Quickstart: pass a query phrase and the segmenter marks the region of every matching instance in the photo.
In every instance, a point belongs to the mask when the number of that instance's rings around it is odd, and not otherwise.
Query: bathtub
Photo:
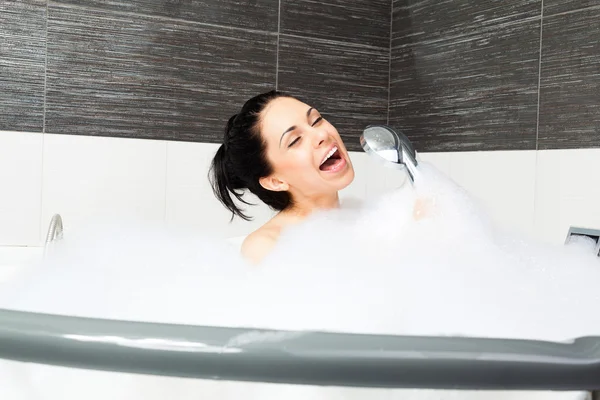
[[[34,263],[42,260],[44,248],[43,247],[25,246],[0,246],[0,284],[3,282],[8,280],[21,270]]]
[[[301,332],[149,323],[75,317],[0,309],[0,360],[21,363],[30,363],[92,371],[217,381],[297,385],[301,386],[388,389],[447,389],[458,390],[589,392],[589,399],[600,399],[600,337],[581,338],[570,343],[454,337],[415,337],[314,332]],[[43,247],[0,247],[0,279],[6,281],[20,271],[43,257]],[[228,241],[237,248],[245,237],[235,237]]]
[[[241,235],[243,236],[239,236],[228,238],[227,241],[236,251],[239,251],[243,242],[247,236],[245,235]]]
[[[600,338],[582,338],[570,343],[555,343],[536,341],[441,337],[413,337],[282,331],[175,325],[93,319],[0,310],[0,359],[92,370],[210,380],[380,389],[414,388],[478,390],[590,391],[590,398],[597,399],[600,387]]]

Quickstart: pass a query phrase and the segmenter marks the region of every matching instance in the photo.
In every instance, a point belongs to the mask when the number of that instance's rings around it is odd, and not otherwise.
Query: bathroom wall
[[[388,101],[390,10],[390,0],[362,1],[358,0],[321,4],[306,0],[105,1],[85,0],[26,0],[1,2],[0,37],[3,42],[0,65],[4,90],[0,91],[0,130],[129,138],[218,143],[222,140],[224,122],[252,95],[275,88],[292,92],[320,108],[344,133],[351,148],[358,149],[358,135],[365,122],[386,122]]]
[[[213,197],[206,178],[206,168],[216,144],[222,140],[224,123],[251,96],[275,88],[292,92],[320,109],[340,129],[349,149],[359,149],[358,136],[365,123],[387,123],[391,0],[348,0],[323,4],[307,0],[100,1],[92,0],[21,0],[0,2],[0,176],[3,195],[0,204],[0,245],[39,244],[52,213],[62,213],[67,227],[97,219],[131,217],[234,234],[237,228]],[[269,211],[257,211],[257,219]]]
[[[479,199],[500,224],[554,243],[563,241],[570,224],[600,228],[600,102],[600,3],[586,0],[509,0],[497,1],[449,0],[433,2],[412,0],[393,0],[389,122],[412,140],[417,150],[425,153],[453,178]]]
[[[112,219],[129,219],[227,236],[245,235],[272,215],[264,206],[253,207],[254,222],[234,221],[213,196],[206,178],[208,164],[222,135],[223,121],[250,95],[273,88],[293,91],[322,109],[341,131],[356,163],[357,178],[341,196],[368,198],[403,183],[404,177],[371,162],[358,148],[357,136],[364,124],[388,121],[395,126],[411,137],[422,159],[430,161],[473,194],[501,225],[548,241],[561,242],[569,225],[600,227],[600,151],[598,130],[600,49],[594,40],[600,33],[599,6],[589,3],[544,1],[543,17],[541,1],[486,1],[404,2],[392,1],[337,1],[324,4],[294,0],[153,1],[105,2],[86,0],[52,1],[29,0],[0,2],[0,245],[37,246],[43,241],[51,215],[61,213],[67,230]]]
[[[598,38],[600,31],[600,4],[586,0],[562,1],[554,0],[458,1],[427,2],[411,0],[393,0],[390,112],[390,123],[406,132],[417,148],[424,152],[454,151],[575,149],[600,147],[600,49]]]

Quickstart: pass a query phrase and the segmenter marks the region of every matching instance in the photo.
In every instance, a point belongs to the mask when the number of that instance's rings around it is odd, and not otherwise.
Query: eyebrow
[[[288,133],[296,129],[296,125],[292,126],[285,131],[283,133],[280,138],[279,147],[281,147],[281,144],[284,136]],[[307,118],[314,109],[313,107],[312,107],[310,108],[309,108],[306,114]]]

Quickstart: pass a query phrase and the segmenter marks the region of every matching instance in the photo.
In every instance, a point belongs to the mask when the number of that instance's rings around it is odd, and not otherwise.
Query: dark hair
[[[251,220],[235,203],[231,195],[233,194],[237,200],[248,205],[252,204],[243,199],[244,189],[247,189],[271,208],[277,211],[283,210],[290,206],[292,202],[289,192],[267,190],[261,186],[259,179],[270,175],[273,171],[266,155],[266,144],[260,133],[260,123],[261,113],[272,100],[281,97],[294,97],[278,91],[273,90],[259,95],[252,98],[245,103],[238,114],[233,115],[228,121],[225,129],[224,142],[218,149],[212,161],[209,173],[209,178],[214,193],[217,198],[226,208],[232,212],[232,219],[236,215],[247,221]]]

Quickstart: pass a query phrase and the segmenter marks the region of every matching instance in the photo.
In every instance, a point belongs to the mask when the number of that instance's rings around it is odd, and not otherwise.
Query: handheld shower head
[[[414,186],[417,173],[418,162],[416,158],[416,152],[410,140],[403,134],[395,131],[390,127],[383,125],[369,125],[363,132],[360,137],[360,142],[362,147],[366,152],[387,165],[395,168],[402,169],[406,168],[408,174],[411,182]]]

